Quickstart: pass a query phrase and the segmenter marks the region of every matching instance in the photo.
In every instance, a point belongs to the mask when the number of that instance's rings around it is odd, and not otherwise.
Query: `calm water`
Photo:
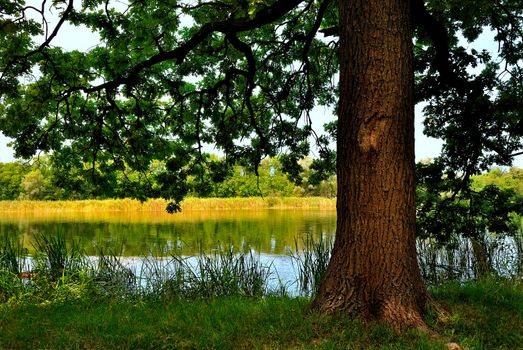
[[[248,245],[256,251],[265,255],[284,255],[307,235],[315,237],[334,235],[336,223],[336,214],[334,210],[315,211],[311,210],[254,210],[221,211],[187,211],[172,215],[161,212],[144,212],[124,213],[120,212],[98,213],[81,213],[77,212],[61,213],[0,213],[0,233],[19,237],[31,253],[34,235],[41,233],[53,235],[59,232],[65,234],[67,240],[79,240],[89,255],[95,254],[98,247],[114,247],[121,251],[123,256],[132,257],[144,256],[154,247],[168,248],[181,247],[184,255],[196,255],[200,249],[208,253],[219,244],[226,246],[231,244],[237,247]]]

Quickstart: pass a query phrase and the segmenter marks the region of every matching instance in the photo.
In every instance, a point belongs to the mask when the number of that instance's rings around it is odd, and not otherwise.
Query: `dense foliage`
[[[108,190],[116,171],[146,171],[155,158],[166,163],[165,171],[153,193],[142,189],[142,197],[158,195],[178,200],[191,190],[185,184],[188,178],[198,177],[198,166],[186,167],[190,163],[206,165],[202,147],[211,142],[227,156],[220,163],[209,167],[213,177],[222,177],[224,169],[240,162],[255,173],[263,157],[284,153],[281,164],[294,180],[303,170],[298,160],[309,153],[312,130],[310,112],[315,105],[336,106],[337,90],[335,78],[338,69],[337,8],[332,1],[302,1],[210,2],[192,5],[176,1],[122,4],[95,0],[78,3],[57,1],[50,8],[25,6],[23,1],[2,1],[0,8],[0,127],[5,134],[14,138],[17,156],[32,157],[38,150],[49,151],[66,172],[91,163],[91,173],[97,188],[87,190],[79,183],[75,185],[79,192]],[[452,188],[457,191],[467,184],[471,176],[493,164],[509,165],[522,146],[522,78],[519,63],[522,56],[521,34],[522,8],[518,1],[420,1],[414,1],[416,76],[417,101],[426,101],[426,133],[445,141],[441,162],[445,169],[460,175],[462,181]],[[92,31],[101,43],[85,52],[68,51],[60,47],[57,38],[67,24]],[[310,166],[323,181],[334,171],[335,154],[327,147],[336,136],[336,123],[326,125],[327,134],[316,137],[320,157]],[[467,49],[466,43],[474,43],[483,32],[500,42],[497,55],[482,48]],[[54,15],[56,25],[40,26]]]
[[[26,165],[17,162],[11,163],[0,163],[0,200],[11,200],[15,199],[19,197],[21,193],[21,184],[26,174],[30,171],[30,167]]]
[[[314,22],[316,9],[334,20],[336,14],[325,4],[313,4],[314,11],[293,10],[281,27],[271,21],[280,20],[267,10],[264,2],[247,5],[232,2],[200,7],[173,2],[124,6],[96,1],[86,1],[78,8],[71,2],[54,4],[63,19],[56,27],[57,33],[64,22],[87,27],[100,37],[102,43],[88,52],[68,51],[50,45],[56,33],[44,33],[37,21],[25,17],[30,10],[21,1],[2,5],[0,66],[1,102],[1,128],[6,135],[17,138],[15,149],[17,156],[31,157],[37,149],[52,151],[56,160],[68,169],[72,166],[78,169],[83,163],[92,164],[92,176],[97,179],[97,186],[104,187],[116,171],[125,171],[126,166],[137,171],[147,170],[154,158],[165,162],[165,174],[158,178],[160,186],[156,193],[142,192],[143,197],[158,194],[178,201],[190,190],[185,184],[188,178],[198,176],[199,166],[185,167],[191,163],[206,164],[201,146],[212,142],[227,155],[219,166],[208,168],[218,173],[240,160],[254,172],[265,155],[273,156],[281,149],[290,150],[293,175],[297,175],[296,160],[309,153],[310,121],[301,127],[297,123],[316,102],[332,103],[330,78],[336,71],[335,42],[327,43],[313,38],[320,24]],[[243,30],[230,30],[232,22],[240,21],[247,19]],[[46,41],[41,45],[34,43],[33,35],[45,34]],[[263,25],[248,39],[240,32]],[[288,3],[280,11],[282,16],[299,3]],[[306,63],[297,69],[292,68],[293,62],[306,58]],[[216,29],[206,23],[208,18],[214,18]],[[53,114],[60,117],[48,119]]]
[[[523,197],[519,191],[521,184],[520,174],[521,170],[517,168],[512,168],[502,176],[503,172],[499,169],[494,169],[486,173],[472,177],[473,185],[464,189],[458,193],[452,191],[453,187],[459,180],[450,173],[443,174],[443,166],[437,162],[424,164],[420,162],[417,166],[418,176],[417,196],[418,236],[435,238],[442,243],[447,243],[453,237],[457,235],[475,239],[482,238],[486,233],[502,235],[515,235],[521,228],[521,224],[514,216],[514,214],[523,214]],[[434,175],[439,172],[439,177]]]

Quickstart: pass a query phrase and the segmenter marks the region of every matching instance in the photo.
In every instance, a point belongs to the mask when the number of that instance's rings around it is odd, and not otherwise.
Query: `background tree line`
[[[160,197],[165,188],[161,180],[165,180],[169,164],[154,160],[146,171],[141,172],[124,165],[124,170],[106,172],[99,165],[83,164],[79,167],[65,167],[50,157],[41,156],[30,162],[22,162],[0,163],[0,200],[15,200],[19,199],[36,200],[69,200],[123,198],[135,198],[140,199]],[[185,169],[189,174],[186,183],[188,194],[194,197],[215,197],[219,198],[269,196],[299,197],[318,196],[332,198],[336,196],[336,179],[333,174],[324,180],[317,177],[311,168],[312,158],[305,158],[300,161],[302,168],[299,174],[299,182],[292,181],[283,170],[279,158],[265,158],[257,170],[241,164],[225,165],[219,157],[212,155],[206,155],[206,160],[196,164],[186,164]]]

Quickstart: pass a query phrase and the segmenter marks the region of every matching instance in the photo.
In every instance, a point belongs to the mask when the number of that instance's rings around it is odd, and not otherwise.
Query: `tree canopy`
[[[311,128],[310,111],[316,104],[335,108],[337,101],[338,45],[338,8],[334,1],[152,1],[123,4],[104,0],[76,1],[56,1],[51,4],[4,0],[0,4],[0,127],[5,135],[15,138],[15,155],[26,158],[40,151],[51,152],[59,162],[80,167],[81,161],[96,164],[108,171],[125,168],[125,164],[136,170],[146,170],[153,159],[167,161],[169,171],[164,180],[172,184],[163,187],[164,195],[179,200],[185,192],[183,182],[191,172],[177,170],[194,159],[204,161],[202,150],[205,144],[212,144],[225,154],[228,165],[240,160],[256,168],[263,157],[286,153],[283,164],[289,174],[298,177],[300,170],[298,160],[309,153],[311,138],[316,132]],[[493,164],[508,165],[522,149],[523,121],[521,58],[523,54],[521,35],[523,11],[519,1],[417,1],[413,5],[415,33],[416,102],[425,101],[425,133],[444,140],[442,160],[446,168],[466,179]],[[100,38],[100,43],[86,52],[66,51],[59,46],[58,36],[68,30],[72,36],[76,30],[90,31]],[[335,156],[329,147],[329,137],[319,135],[315,139],[319,146],[317,170],[333,173]],[[485,48],[466,48],[485,32],[498,42],[497,55],[492,56]],[[327,127],[331,137],[336,137],[336,124]],[[52,23],[48,20],[51,13],[58,15]]]

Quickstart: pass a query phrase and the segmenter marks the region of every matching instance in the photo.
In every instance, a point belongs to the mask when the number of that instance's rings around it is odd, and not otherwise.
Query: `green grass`
[[[273,298],[261,299],[221,298],[212,300],[182,301],[167,304],[154,302],[136,303],[88,303],[8,306],[4,306],[0,318],[1,333],[0,338],[0,347],[11,349],[40,348],[65,349],[85,348],[94,349],[324,349],[349,348],[356,349],[442,349],[441,344],[430,340],[426,336],[410,333],[404,337],[398,337],[390,330],[382,326],[373,326],[368,332],[362,324],[345,317],[322,317],[308,311],[309,303],[306,299]]]
[[[450,336],[458,335],[460,344],[466,348],[475,349],[523,349],[523,281],[490,278],[476,282],[470,282],[460,285],[456,283],[446,284],[432,290],[432,295],[453,312],[448,324],[444,325],[436,325],[442,334]]]
[[[377,324],[366,325],[342,315],[327,317],[309,311],[310,300],[305,298],[272,297],[258,298],[224,297],[212,299],[178,300],[170,302],[143,299],[134,302],[105,299],[95,302],[83,299],[74,301],[34,303],[0,303],[0,349],[42,348],[47,349],[232,349],[444,349],[444,341],[413,331],[401,336],[384,326]],[[431,291],[437,300],[454,312],[445,322],[438,321],[429,311],[427,322],[438,334],[459,344],[465,349],[521,349],[523,342],[523,285],[519,282],[492,279],[487,281],[445,285]]]

